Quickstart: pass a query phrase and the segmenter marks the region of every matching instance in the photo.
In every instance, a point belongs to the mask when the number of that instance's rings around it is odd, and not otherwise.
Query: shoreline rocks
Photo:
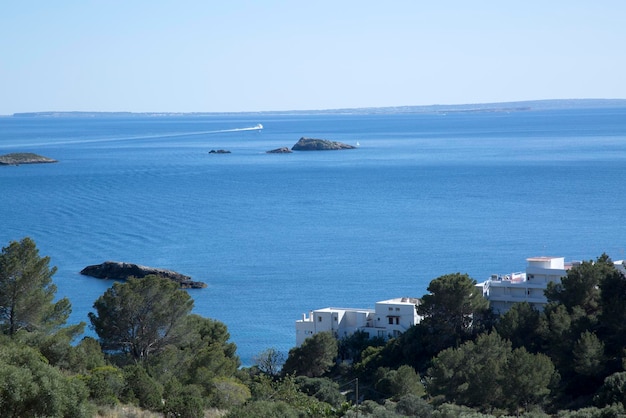
[[[131,277],[142,278],[148,275],[157,275],[174,281],[179,283],[180,287],[185,289],[194,288],[194,289],[207,287],[206,283],[191,280],[191,277],[180,273],[165,269],[149,267],[131,263],[107,261],[101,264],[87,266],[80,271],[80,274],[103,279],[122,280],[126,280]]]
[[[33,153],[10,153],[8,154],[0,155],[0,165],[11,165],[30,164],[51,163],[55,163],[59,161]]]

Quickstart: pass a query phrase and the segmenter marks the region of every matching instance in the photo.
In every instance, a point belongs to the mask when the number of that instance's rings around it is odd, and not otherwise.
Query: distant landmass
[[[232,114],[243,115],[302,114],[395,114],[428,113],[475,112],[510,112],[559,109],[609,108],[626,107],[626,99],[555,99],[553,100],[542,100],[472,104],[403,106],[329,109],[315,110],[260,111],[254,112],[143,112],[139,113],[129,112],[95,112],[73,111],[55,111],[14,113],[12,117],[121,117],[152,116],[156,117],[169,116],[187,116],[226,115]]]

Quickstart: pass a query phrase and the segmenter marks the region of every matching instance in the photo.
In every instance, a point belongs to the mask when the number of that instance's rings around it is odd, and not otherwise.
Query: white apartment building
[[[565,276],[571,264],[566,265],[563,257],[532,257],[527,259],[526,271],[502,275],[493,275],[484,282],[476,285],[482,289],[484,297],[488,299],[495,313],[502,314],[509,310],[514,302],[527,302],[539,310],[543,310],[547,302],[544,292],[549,282],[560,282],[561,278]]]
[[[527,259],[526,272],[519,272],[503,275],[493,275],[486,281],[476,285],[482,290],[484,297],[488,299],[495,313],[502,314],[509,310],[514,303],[521,302],[527,302],[539,310],[543,310],[548,301],[544,294],[549,282],[560,282],[562,277],[566,276],[569,269],[573,266],[580,264],[580,262],[565,263],[564,257],[532,257]],[[626,275],[626,270],[623,260],[613,262],[617,269]]]
[[[396,337],[420,321],[416,311],[416,306],[419,302],[417,298],[403,297],[377,302],[374,309],[334,308],[326,308],[310,311],[308,316],[303,314],[302,319],[296,321],[296,346],[300,346],[306,338],[320,332],[330,332],[338,339],[347,337],[358,331],[366,332],[371,338],[376,337],[387,339]]]

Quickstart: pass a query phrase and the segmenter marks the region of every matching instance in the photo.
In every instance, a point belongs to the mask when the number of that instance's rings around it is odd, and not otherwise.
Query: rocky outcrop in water
[[[209,151],[209,154],[230,154],[231,152],[232,151],[221,149],[217,149],[219,150],[213,150]]]
[[[59,161],[46,157],[42,156],[32,153],[9,153],[11,154],[0,155],[0,165],[11,165],[30,164],[51,163],[55,163]]]
[[[191,277],[169,270],[144,266],[135,264],[122,262],[107,261],[101,264],[88,266],[81,270],[81,274],[102,279],[125,280],[131,277],[142,278],[148,275],[155,275],[172,280],[180,284],[181,288],[205,288],[206,284],[202,282],[192,281]]]
[[[329,150],[337,150],[354,149],[357,147],[340,142],[321,139],[309,138],[302,137],[291,149],[295,151],[306,151]]]
[[[275,150],[266,151],[266,153],[292,153],[292,151],[287,147],[280,147],[282,148],[273,149]]]

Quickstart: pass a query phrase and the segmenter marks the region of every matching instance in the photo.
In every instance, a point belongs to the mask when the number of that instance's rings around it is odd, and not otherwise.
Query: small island
[[[32,164],[51,163],[55,163],[59,161],[53,159],[36,154],[32,153],[10,153],[8,154],[0,155],[0,165],[9,165]]]
[[[287,147],[281,147],[279,148],[267,151],[266,152],[266,153],[277,154],[288,153],[292,153],[292,151]]]
[[[339,142],[322,139],[308,138],[302,137],[291,149],[295,151],[307,151],[330,150],[336,150],[355,149],[356,147],[351,145]]]
[[[195,289],[208,287],[205,283],[191,280],[191,277],[184,275],[180,273],[165,269],[149,267],[130,263],[110,261],[105,262],[97,265],[90,265],[81,270],[80,274],[103,279],[122,280],[126,280],[131,277],[139,278],[143,278],[149,275],[156,275],[179,283],[180,287],[186,289]]]

